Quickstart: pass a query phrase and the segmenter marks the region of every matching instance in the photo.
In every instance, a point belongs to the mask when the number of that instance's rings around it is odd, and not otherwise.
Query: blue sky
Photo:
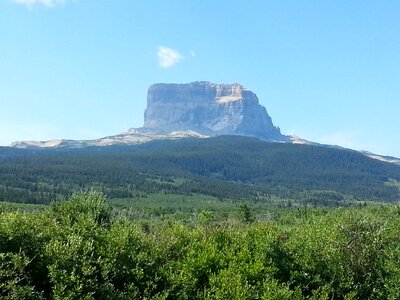
[[[266,107],[274,122],[286,134],[294,134],[306,139],[400,157],[400,38],[400,1],[341,1],[289,0],[285,1],[247,0],[153,0],[145,1],[123,0],[0,0],[0,145],[7,145],[16,140],[43,140],[59,138],[78,139],[97,138],[122,132],[142,125],[148,85],[160,82],[182,83],[203,80],[219,83],[240,83],[257,94],[260,101]]]

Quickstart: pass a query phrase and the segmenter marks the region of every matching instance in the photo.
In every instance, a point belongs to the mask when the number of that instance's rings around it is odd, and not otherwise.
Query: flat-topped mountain
[[[231,84],[217,84],[204,81],[183,84],[171,84],[161,83],[150,86],[148,90],[147,101],[147,107],[144,114],[144,127],[130,129],[126,132],[93,140],[65,140],[35,141],[21,141],[13,143],[12,146],[18,148],[76,148],[121,145],[131,145],[145,143],[155,140],[194,138],[204,138],[225,135],[233,135],[255,137],[261,140],[275,142],[284,142],[298,144],[321,145],[293,136],[288,136],[281,134],[280,129],[274,125],[265,107],[260,104],[256,94],[237,83]],[[364,155],[380,160],[400,165],[400,159],[363,152]]]
[[[217,84],[203,81],[185,84],[154,84],[148,89],[147,106],[144,116],[144,126],[140,128],[134,128],[124,133],[92,140],[63,140],[41,141],[21,141],[13,143],[12,147],[25,148],[75,148],[91,146],[107,146],[121,144],[134,144],[163,139],[172,139],[188,137],[206,137],[224,135],[238,135],[256,137],[262,140],[284,142],[305,142],[288,136],[282,135],[279,128],[275,127],[265,107],[260,104],[256,94],[239,84]]]
[[[196,82],[187,84],[156,84],[151,86],[148,91],[147,104],[144,119],[144,129],[149,129],[161,132],[186,131],[194,131],[207,136],[224,135],[238,135],[258,137],[263,140],[278,141],[289,141],[288,137],[282,135],[278,127],[274,126],[266,108],[260,105],[256,94],[239,84],[216,84],[208,82]]]

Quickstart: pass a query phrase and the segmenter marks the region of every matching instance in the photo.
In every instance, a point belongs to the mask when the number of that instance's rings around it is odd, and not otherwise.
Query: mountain
[[[260,105],[256,94],[239,84],[215,84],[207,82],[196,82],[187,84],[155,84],[148,89],[147,106],[144,118],[144,128],[154,130],[158,132],[191,131],[210,136],[225,135],[233,135],[252,136],[263,140],[276,141],[288,141],[288,137],[282,135],[279,129],[273,125],[271,118],[264,107]]]
[[[341,148],[336,146],[318,144],[295,136],[283,135],[278,127],[274,125],[265,107],[261,105],[255,93],[236,83],[232,84],[217,84],[203,81],[184,84],[171,84],[161,83],[150,86],[148,90],[147,101],[147,107],[144,114],[144,127],[130,129],[126,132],[119,134],[91,140],[61,140],[39,141],[19,141],[12,143],[12,147],[24,149],[57,148],[76,148],[121,145],[132,145],[150,142],[156,140],[173,140],[185,138],[206,138],[224,135],[234,135],[254,137],[264,141],[322,146]],[[388,157],[362,151],[363,154],[374,159],[392,163],[400,165],[400,158]]]
[[[291,137],[282,135],[279,128],[274,126],[265,108],[261,105],[255,93],[238,84],[216,84],[204,81],[185,84],[154,84],[148,89],[147,106],[144,116],[144,126],[140,128],[134,128],[124,133],[93,140],[62,140],[40,141],[19,141],[12,144],[13,147],[22,148],[75,148],[93,146],[106,146],[122,144],[135,144],[162,139],[174,139],[188,137],[206,137],[222,135],[235,135],[250,136],[269,141],[291,142]]]
[[[205,139],[193,138],[170,140],[157,140],[135,145],[117,145],[106,147],[31,149],[0,148],[0,200],[41,203],[55,199],[83,189],[95,189],[106,193],[109,198],[135,198],[158,193],[173,195],[204,195],[216,197],[220,199],[235,199],[257,201],[270,201],[274,199],[297,199],[296,201],[323,201],[328,204],[359,200],[396,201],[400,200],[400,166],[370,158],[357,151],[327,147],[286,143],[271,143],[254,138],[238,136],[220,136]]]

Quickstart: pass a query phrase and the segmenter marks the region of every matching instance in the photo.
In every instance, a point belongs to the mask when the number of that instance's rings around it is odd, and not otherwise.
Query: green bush
[[[68,225],[72,225],[78,222],[83,218],[88,218],[95,222],[98,225],[106,226],[109,225],[111,214],[111,206],[107,204],[105,196],[101,193],[96,192],[81,192],[73,194],[69,199],[56,202],[52,204],[52,210],[57,220],[57,221],[65,223]]]
[[[19,253],[0,253],[0,299],[41,299],[42,295],[36,291],[34,286],[32,283],[28,274],[27,268],[32,261],[22,252]]]

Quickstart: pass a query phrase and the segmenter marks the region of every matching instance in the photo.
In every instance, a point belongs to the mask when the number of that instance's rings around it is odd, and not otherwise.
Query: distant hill
[[[300,198],[306,196],[319,197],[325,201],[340,201],[348,197],[361,200],[394,201],[399,200],[399,189],[395,183],[400,180],[400,166],[370,158],[356,151],[319,146],[264,142],[255,138],[236,136],[220,136],[206,139],[190,138],[175,140],[159,140],[137,145],[98,147],[89,147],[77,149],[28,149],[0,148],[0,200],[44,203],[77,190],[92,188],[103,191],[111,198],[126,198],[135,197],[141,193],[201,194],[233,199],[263,199],[272,195],[278,197]]]

